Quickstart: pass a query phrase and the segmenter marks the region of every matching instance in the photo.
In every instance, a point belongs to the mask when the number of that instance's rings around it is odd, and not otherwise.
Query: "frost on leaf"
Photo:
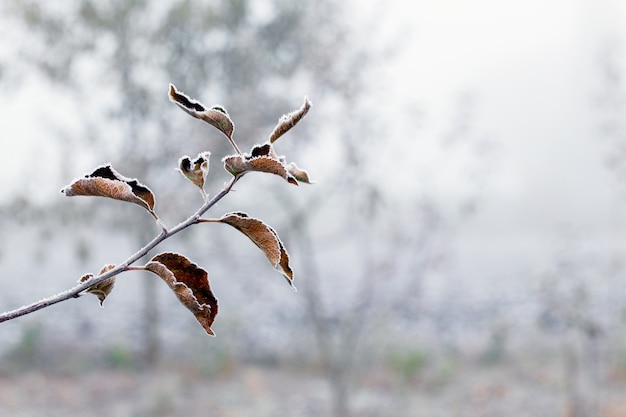
[[[285,277],[290,285],[293,287],[293,279],[294,275],[289,263],[289,257],[283,244],[275,230],[260,220],[255,218],[249,217],[248,214],[241,212],[233,212],[222,216],[219,221],[230,225],[244,234],[263,251],[273,267],[279,270]]]
[[[174,85],[170,83],[169,92],[169,98],[182,109],[193,117],[203,120],[216,128],[222,132],[231,140],[234,132],[234,125],[227,112],[222,106],[215,106],[209,109],[199,102],[190,98],[182,92],[178,91]]]
[[[298,180],[289,171],[283,159],[278,157],[271,144],[266,143],[261,145],[257,145],[252,149],[250,154],[236,155],[227,156],[223,160],[225,169],[235,176],[242,175],[248,172],[254,171],[270,173],[280,176],[291,184],[298,185]]]
[[[165,252],[153,257],[149,263],[145,265],[145,269],[154,273],[164,280],[175,293],[181,303],[192,312],[197,320],[209,335],[214,336],[211,326],[218,312],[218,302],[211,290],[207,271],[199,267],[183,255],[169,252]]]
[[[182,157],[179,161],[179,170],[186,178],[202,190],[204,189],[205,180],[209,170],[209,162],[210,152],[207,151],[199,154],[193,162],[188,156]]]
[[[287,165],[287,171],[299,182],[301,182],[309,184],[315,183],[311,181],[307,172],[307,171],[301,169],[293,162],[291,162],[291,163]]]
[[[309,99],[305,96],[303,105],[298,109],[281,117],[269,137],[269,142],[272,143],[274,142],[288,131],[298,123],[308,112],[311,106]]]
[[[93,173],[87,175],[83,178],[77,179],[60,191],[67,196],[97,196],[106,197],[138,204],[154,215],[153,211],[155,203],[155,199],[154,195],[150,189],[136,180],[124,177],[114,170],[111,165],[98,167]]]
[[[251,171],[265,172],[274,174],[282,177],[290,183],[298,186],[297,180],[289,173],[284,165],[280,161],[267,157],[261,157],[251,158],[245,155],[233,155],[224,158],[223,161],[226,170],[235,176],[242,175]]]
[[[115,277],[110,277],[95,285],[88,288],[84,293],[89,293],[93,294],[97,296],[100,302],[100,306],[102,307],[104,301],[109,294],[112,290],[114,286],[115,282]],[[98,275],[102,275],[115,267],[115,265],[109,264],[103,267]],[[79,279],[78,283],[83,283],[93,278],[93,274],[87,274]]]

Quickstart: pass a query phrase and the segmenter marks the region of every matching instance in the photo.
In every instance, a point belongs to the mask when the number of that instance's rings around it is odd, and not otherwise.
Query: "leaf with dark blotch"
[[[277,156],[274,150],[272,145],[269,143],[265,143],[263,144],[258,144],[253,147],[250,153],[250,157],[268,156],[277,159]]]
[[[234,131],[234,124],[225,109],[220,106],[215,106],[209,109],[196,100],[190,98],[182,92],[178,91],[174,85],[170,83],[169,92],[169,96],[171,100],[187,113],[196,118],[203,120],[215,127],[226,135],[231,141]]]
[[[223,160],[225,169],[234,176],[242,175],[248,172],[254,171],[270,173],[280,176],[292,184],[298,185],[298,181],[288,170],[284,163],[284,158],[279,158],[276,154],[271,144],[267,143],[262,145],[256,145],[252,150],[250,154],[226,156]]]
[[[150,189],[136,180],[127,178],[121,175],[112,168],[110,164],[105,166],[99,167],[92,173],[87,175],[83,178],[77,179],[60,191],[67,196],[97,196],[106,197],[137,204],[143,207],[154,215],[153,211],[155,203],[155,199],[154,195]]]
[[[209,164],[210,152],[207,151],[199,154],[193,162],[188,156],[185,156],[179,160],[179,170],[186,178],[202,190],[203,190],[206,178],[209,171]]]
[[[222,216],[219,221],[230,225],[244,234],[256,245],[264,252],[267,258],[274,268],[278,269],[286,277],[289,284],[293,287],[293,272],[289,264],[289,257],[283,244],[275,230],[263,222],[262,220],[251,217],[247,214],[242,212],[233,212]]]
[[[206,111],[206,108],[199,102],[195,100],[190,98],[183,93],[178,91],[174,85],[170,83],[169,88],[169,97],[172,101],[178,105],[185,111],[193,115],[196,113]]]
[[[199,267],[184,256],[176,253],[166,252],[153,257],[149,263],[145,265],[145,269],[154,273],[164,280],[175,293],[181,303],[192,312],[197,320],[209,335],[215,335],[211,327],[218,312],[218,302],[211,290],[207,271]]]
[[[277,160],[269,157],[262,156],[248,159],[246,156],[240,155],[234,155],[223,158],[223,162],[226,170],[235,176],[244,174],[248,172],[254,171],[270,173],[280,176],[292,184],[298,185],[296,178],[295,179],[291,173],[290,174],[284,164]]]
[[[103,306],[103,302],[113,289],[115,282],[115,277],[110,277],[95,285],[85,290],[85,293],[90,293],[95,295],[98,297],[101,307]],[[115,267],[115,265],[109,264],[103,267],[98,275],[102,275]],[[79,283],[83,283],[93,278],[93,274],[87,274],[80,278]]]
[[[270,173],[277,175],[282,177],[290,183],[298,186],[298,183],[291,173],[289,173],[284,164],[277,160],[269,157],[256,157],[258,158],[253,158],[247,161],[250,170],[255,171]]]
[[[288,131],[298,123],[308,112],[311,106],[309,99],[305,96],[303,105],[299,109],[287,114],[282,116],[279,120],[277,125],[273,130],[269,137],[269,142],[272,143],[274,142]]]

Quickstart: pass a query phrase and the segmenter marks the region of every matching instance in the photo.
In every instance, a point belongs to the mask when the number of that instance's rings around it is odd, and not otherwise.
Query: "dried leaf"
[[[250,154],[236,155],[227,156],[223,160],[224,166],[226,170],[235,176],[244,174],[248,172],[254,171],[270,173],[280,176],[292,184],[298,185],[298,180],[288,171],[283,159],[277,156],[271,144],[267,143],[263,145],[258,145],[253,148]]]
[[[176,294],[180,302],[192,312],[198,321],[209,335],[214,336],[215,334],[211,328],[211,326],[218,312],[218,302],[211,290],[207,271],[199,267],[184,256],[179,254],[169,252],[165,252],[153,257],[149,263],[145,265],[145,269],[150,271],[156,274],[163,279]]]
[[[275,159],[279,159],[271,144],[269,143],[265,143],[263,144],[258,144],[253,147],[249,155],[254,158],[254,157],[267,156]]]
[[[288,131],[298,123],[308,112],[311,106],[311,102],[309,101],[308,97],[305,96],[303,105],[298,109],[281,117],[269,137],[269,142],[272,143],[274,142]]]
[[[309,175],[308,175],[307,171],[301,169],[293,162],[292,162],[287,166],[287,170],[297,181],[309,184],[313,184],[315,182],[310,181]]]
[[[230,155],[232,156],[227,156],[223,158],[222,162],[224,163],[224,168],[230,173],[234,176],[242,175],[248,171],[248,167],[247,166],[245,157],[242,155]]]
[[[136,179],[131,179],[124,177],[115,171],[110,164],[98,168],[92,173],[85,176],[85,178],[77,179],[60,191],[67,196],[97,196],[106,197],[138,204],[153,214],[155,199],[154,195],[150,189],[144,185],[139,183]]]
[[[274,229],[267,225],[262,220],[250,217],[247,213],[240,212],[227,213],[219,219],[219,221],[230,225],[244,234],[263,251],[273,267],[279,270],[286,278],[289,284],[293,287],[293,272],[289,264],[289,257],[285,248],[282,242]]]
[[[281,254],[279,241],[272,228],[259,219],[253,218],[242,212],[233,212],[222,216],[219,220],[224,223],[229,224],[243,233],[264,252],[266,256],[274,268],[278,267],[280,263]]]
[[[281,256],[279,265],[281,272],[286,279],[289,284],[294,290],[296,289],[293,283],[294,273],[289,263],[290,259],[288,254],[280,238],[276,235],[278,241],[280,246]]]
[[[290,174],[283,163],[275,159],[268,157],[257,157],[251,159],[247,161],[247,165],[249,170],[254,171],[271,173],[282,177],[290,183],[296,185],[298,185],[296,178],[295,179],[291,173]]]
[[[113,289],[115,282],[115,277],[110,277],[95,285],[85,290],[85,293],[90,293],[95,295],[98,297],[101,307],[103,306],[103,302]],[[98,275],[101,275],[107,272],[116,266],[112,264],[108,264],[103,267]],[[93,274],[87,274],[80,278],[79,283],[83,283],[93,278]]]
[[[196,100],[190,98],[183,93],[178,91],[174,85],[170,83],[169,92],[170,99],[186,112],[192,116],[205,121],[224,133],[231,141],[234,131],[234,124],[225,109],[219,105],[206,110],[205,106]]]
[[[179,160],[179,170],[183,175],[202,190],[204,189],[205,180],[209,170],[209,164],[210,152],[207,151],[199,154],[193,162],[188,156],[185,156]]]

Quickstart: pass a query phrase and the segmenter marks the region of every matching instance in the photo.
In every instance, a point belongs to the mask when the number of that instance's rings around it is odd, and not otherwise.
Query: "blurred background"
[[[0,310],[7,311],[70,288],[85,272],[97,273],[104,264],[121,262],[160,232],[151,217],[135,206],[105,199],[63,197],[60,188],[107,162],[125,176],[138,178],[157,194],[156,212],[171,227],[194,212],[203,203],[197,189],[175,171],[180,156],[213,152],[207,193],[214,196],[229,177],[220,162],[232,149],[218,130],[185,114],[167,99],[168,82],[208,106],[222,104],[235,122],[235,141],[245,150],[265,140],[281,115],[299,107],[307,94],[314,106],[304,120],[276,143],[277,151],[307,170],[316,184],[295,187],[272,175],[250,174],[207,215],[218,217],[229,211],[244,211],[267,222],[280,234],[291,256],[298,292],[294,294],[254,245],[236,230],[217,224],[195,226],[165,242],[155,251],[179,251],[207,270],[221,307],[210,338],[158,277],[134,271],[120,275],[102,310],[94,296],[81,297],[0,325],[0,414],[18,416],[451,416],[626,416],[626,83],[626,4],[617,0],[584,1],[357,1],[219,0],[75,0],[71,1],[7,0],[0,3],[0,122],[2,129],[0,216]]]

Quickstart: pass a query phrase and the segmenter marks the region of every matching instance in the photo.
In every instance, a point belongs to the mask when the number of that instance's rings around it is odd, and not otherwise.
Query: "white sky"
[[[424,114],[420,130],[405,126],[402,135],[412,152],[405,154],[405,167],[415,173],[428,166],[429,177],[408,175],[403,184],[405,188],[433,187],[437,195],[455,195],[464,184],[462,171],[449,175],[448,154],[435,151],[439,137],[453,119],[454,106],[462,93],[474,98],[475,107],[471,124],[495,145],[495,153],[483,191],[485,197],[475,220],[464,226],[459,241],[459,264],[465,268],[474,266],[490,279],[501,273],[537,274],[549,266],[564,230],[570,231],[593,250],[601,251],[616,245],[626,250],[623,189],[626,179],[619,184],[603,165],[610,148],[597,129],[604,115],[592,104],[601,87],[600,54],[609,42],[626,47],[626,2],[605,0],[506,1],[488,0],[464,1],[385,1],[392,13],[390,28],[409,27],[404,53],[388,69],[389,80],[380,88],[386,103],[397,102],[396,114],[402,114],[402,109],[423,108]]]

